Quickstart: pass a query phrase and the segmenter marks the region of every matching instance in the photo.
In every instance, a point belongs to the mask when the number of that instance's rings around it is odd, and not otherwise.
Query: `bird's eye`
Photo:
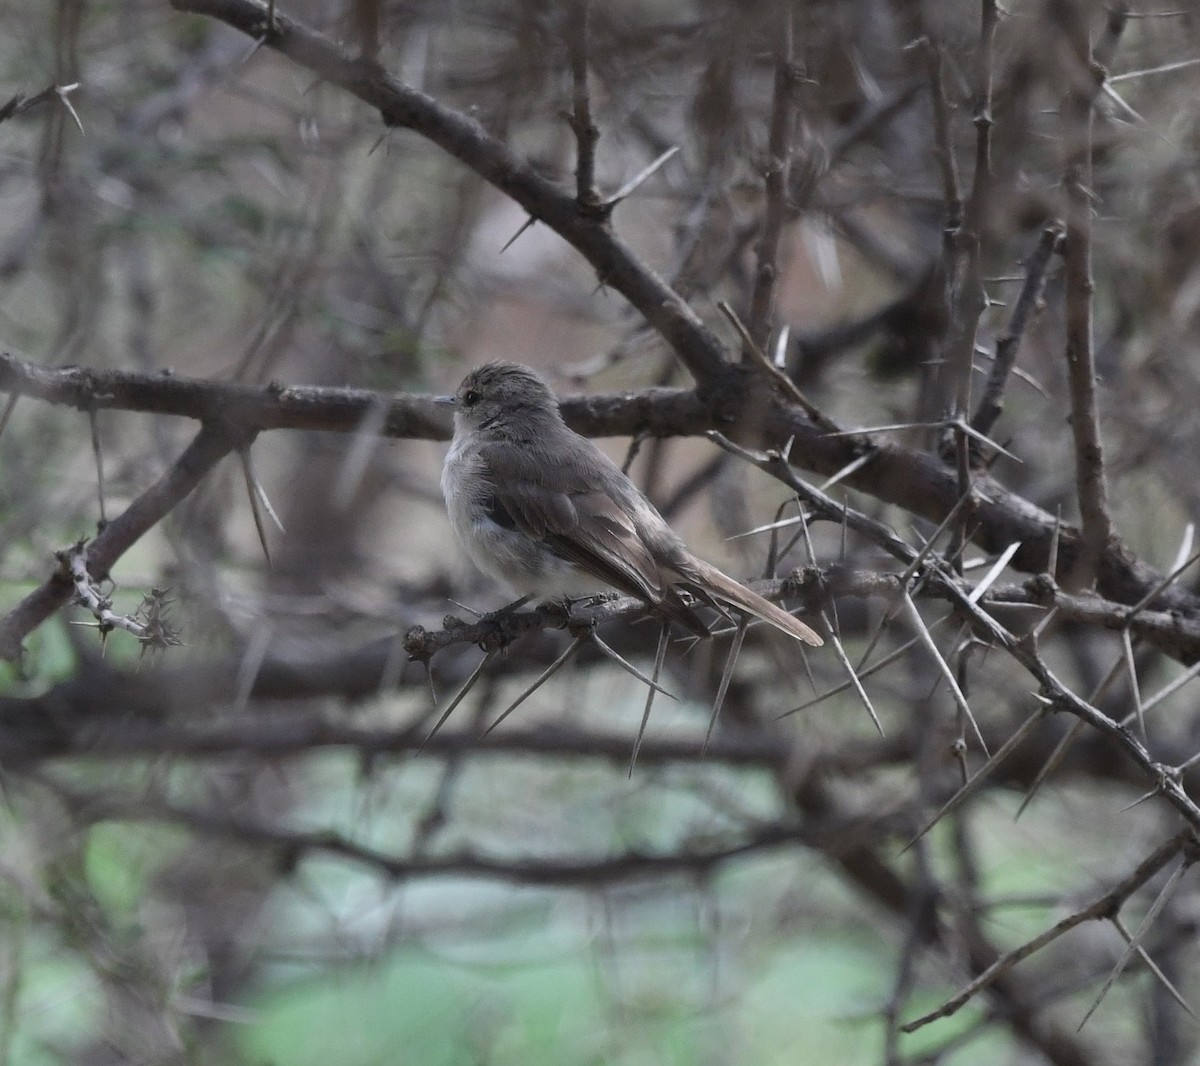
[[[469,389],[463,393],[463,404],[468,407],[472,407],[481,399],[479,391],[475,389]]]

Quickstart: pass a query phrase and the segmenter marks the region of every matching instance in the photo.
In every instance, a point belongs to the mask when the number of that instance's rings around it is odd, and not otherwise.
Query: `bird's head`
[[[527,366],[509,362],[491,362],[471,371],[452,396],[437,397],[436,402],[454,408],[456,426],[475,428],[503,427],[506,423],[516,425],[535,418],[560,418],[557,398],[543,379]]]

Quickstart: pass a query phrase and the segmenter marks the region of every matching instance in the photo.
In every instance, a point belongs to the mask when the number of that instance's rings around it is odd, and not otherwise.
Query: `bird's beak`
[[[440,406],[455,407],[457,403],[455,395],[441,395],[433,397],[433,402]]]

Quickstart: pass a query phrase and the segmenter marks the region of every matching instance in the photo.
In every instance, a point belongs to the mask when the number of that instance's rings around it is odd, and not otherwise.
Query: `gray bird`
[[[494,361],[470,372],[453,396],[438,397],[436,402],[454,407],[454,437],[443,468],[441,486],[453,530],[476,565],[520,594],[560,599],[588,595],[609,587],[648,603],[667,618],[702,636],[709,633],[694,604],[729,604],[812,646],[822,645],[822,637],[798,619],[690,553],[649,500],[594,443],[565,426],[554,392],[533,370],[519,364]]]

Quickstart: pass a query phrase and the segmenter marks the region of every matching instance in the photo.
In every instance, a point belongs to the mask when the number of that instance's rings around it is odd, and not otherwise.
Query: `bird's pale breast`
[[[604,583],[552,552],[548,546],[519,530],[500,525],[491,516],[491,485],[486,465],[479,448],[471,446],[467,440],[456,437],[448,453],[442,470],[441,485],[452,529],[474,563],[479,569],[510,587],[517,595],[535,595],[553,598],[582,596],[605,589]]]

